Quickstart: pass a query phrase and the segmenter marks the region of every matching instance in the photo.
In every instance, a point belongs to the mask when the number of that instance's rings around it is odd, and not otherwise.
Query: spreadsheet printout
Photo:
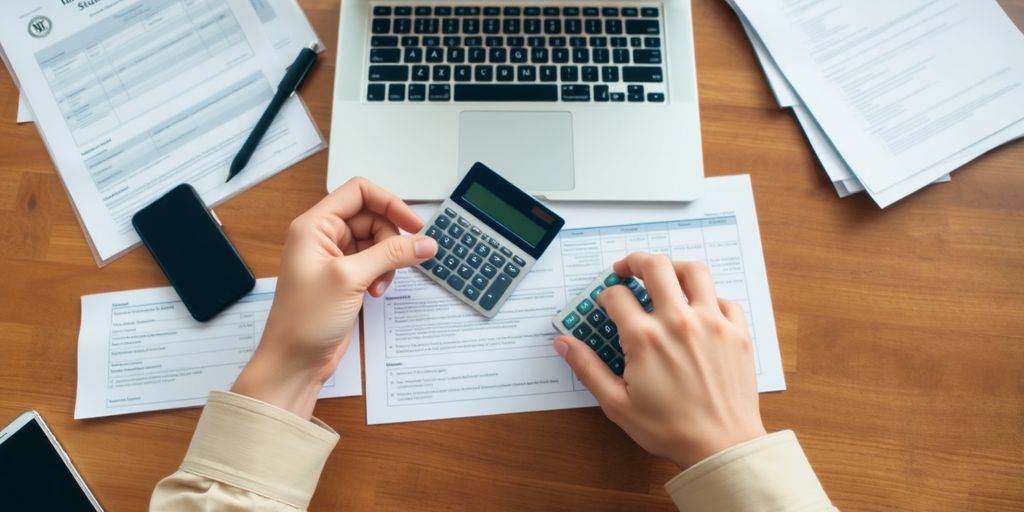
[[[6,61],[31,106],[36,123],[87,234],[98,263],[102,265],[139,243],[130,221],[132,214],[178,184],[191,183],[209,206],[221,202],[322,148],[324,143],[305,107],[297,100],[287,102],[244,173],[226,184],[228,166],[268,103],[284,71],[251,3],[245,0],[115,0],[79,5],[43,0],[0,3],[0,40]]]
[[[705,196],[689,205],[638,205],[592,206],[561,204],[556,209],[567,225],[493,320],[487,320],[413,269],[400,270],[386,294],[377,300],[368,296],[364,303],[367,421],[372,424],[593,406],[595,400],[551,346],[556,333],[550,322],[561,308],[613,262],[636,250],[667,255],[676,260],[703,260],[711,269],[719,296],[738,302],[746,313],[754,343],[759,391],[778,391],[785,386],[749,176],[708,178]],[[421,217],[428,218],[437,205],[414,206]]]
[[[258,279],[254,290],[209,322],[200,323],[193,319],[172,288],[155,288],[82,296],[82,324],[78,348],[78,377],[75,418],[79,419],[204,405],[210,391],[229,389],[259,343],[274,296],[276,278]],[[361,395],[359,335],[357,324],[350,346],[333,376],[325,383],[319,398]]]

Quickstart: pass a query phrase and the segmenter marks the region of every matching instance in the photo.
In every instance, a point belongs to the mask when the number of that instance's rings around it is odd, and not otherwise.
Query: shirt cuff
[[[228,392],[212,391],[200,418],[187,454],[181,466],[182,470],[231,485],[301,509],[307,509],[327,458],[338,442],[339,435],[316,417],[306,421],[285,410],[245,396]]]
[[[760,437],[722,451],[700,462],[669,481],[665,487],[680,511],[685,512],[730,510],[735,511],[751,510],[766,511],[806,511],[835,510],[823,489],[792,431],[787,430]]]

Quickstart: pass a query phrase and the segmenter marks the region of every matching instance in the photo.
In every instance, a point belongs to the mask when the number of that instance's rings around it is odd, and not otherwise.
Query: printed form
[[[786,389],[749,176],[709,178],[704,197],[687,205],[617,205],[613,207],[560,204],[556,209],[566,220],[566,226],[495,318],[487,320],[412,268],[399,271],[387,293],[378,300],[368,296],[364,304],[367,416],[368,424],[426,420],[591,406],[597,403],[551,346],[556,333],[551,322],[559,310],[598,274],[629,253],[640,250],[669,256],[674,259],[704,261],[711,268],[719,295],[739,303],[746,312],[754,342],[759,391],[774,391]],[[437,205],[415,206],[421,216],[428,219]]]
[[[258,279],[253,291],[209,322],[201,323],[193,319],[172,288],[156,288],[82,296],[82,319],[78,349],[78,377],[75,419],[79,419],[204,405],[210,390],[228,390],[260,341],[274,295],[276,278]],[[353,342],[342,359],[333,377],[328,380],[320,394],[320,398],[355,396],[361,394],[359,342]],[[358,325],[352,339],[359,340]]]
[[[322,148],[323,141],[305,107],[298,100],[287,102],[244,173],[226,184],[227,167],[268,103],[285,69],[266,35],[254,4],[244,0],[105,0],[64,4],[50,0],[5,1],[0,8],[0,41],[4,55],[30,105],[40,130],[101,266],[139,243],[130,221],[132,214],[183,181],[192,184],[210,206],[219,203]]]

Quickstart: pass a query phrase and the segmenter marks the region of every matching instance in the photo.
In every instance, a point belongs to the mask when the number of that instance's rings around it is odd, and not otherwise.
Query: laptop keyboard
[[[367,102],[541,102],[664,103],[666,99],[662,12],[659,6],[613,7],[574,4],[538,7],[525,6],[417,5],[393,3],[371,5]]]

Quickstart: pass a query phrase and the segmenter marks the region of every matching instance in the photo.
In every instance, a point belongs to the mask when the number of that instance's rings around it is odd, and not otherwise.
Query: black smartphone
[[[255,278],[193,187],[183,183],[132,216],[132,224],[190,313],[196,320],[207,321],[252,290],[255,284]]]

